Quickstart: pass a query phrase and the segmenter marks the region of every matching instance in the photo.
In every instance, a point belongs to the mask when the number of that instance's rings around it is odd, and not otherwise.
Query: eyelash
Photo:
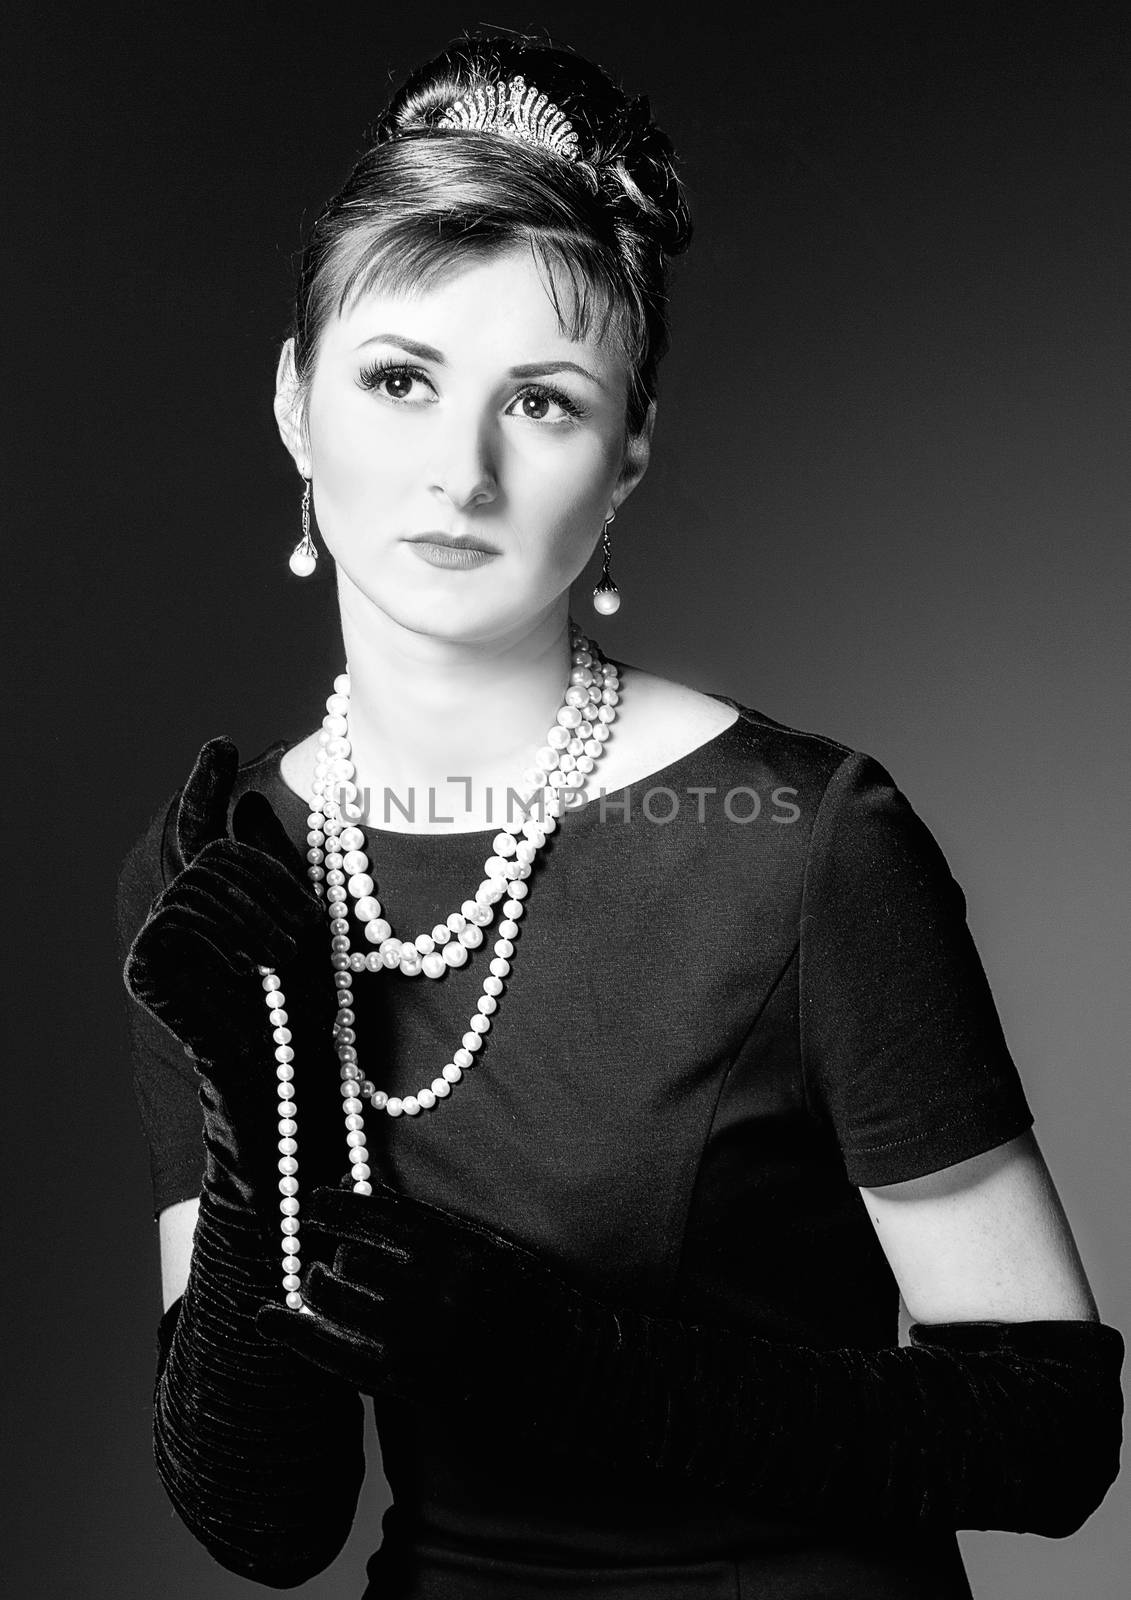
[[[410,378],[428,383],[427,375],[420,369],[402,362],[378,361],[364,367],[359,376],[359,385],[367,391],[375,390],[382,381],[393,377]],[[582,419],[587,413],[587,408],[563,391],[553,386],[544,384],[526,385],[515,398],[531,395],[547,399],[556,404],[573,419]],[[406,400],[391,396],[384,396],[395,404],[407,404]],[[544,419],[525,419],[535,421]]]

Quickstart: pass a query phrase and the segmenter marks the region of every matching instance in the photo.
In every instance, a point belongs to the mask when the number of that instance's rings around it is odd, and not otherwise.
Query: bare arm
[[[1098,1320],[1098,1312],[1065,1213],[1035,1137],[1029,1131],[999,1147],[940,1171],[901,1183],[860,1189],[872,1223],[913,1321],[927,1323],[962,1321]]]
[[[163,1306],[165,1312],[185,1290],[190,1268],[193,1235],[199,1210],[199,1199],[195,1197],[166,1207],[158,1218]]]

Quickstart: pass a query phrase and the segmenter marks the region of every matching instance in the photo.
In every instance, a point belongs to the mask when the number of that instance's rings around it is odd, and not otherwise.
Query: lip
[[[456,536],[440,531],[432,531],[410,537],[406,542],[417,544],[426,544],[460,550],[477,551],[490,555],[500,554],[498,548],[479,540]]]
[[[434,568],[466,570],[480,567],[497,558],[498,553],[463,541],[444,542],[416,539],[409,542],[418,558]]]

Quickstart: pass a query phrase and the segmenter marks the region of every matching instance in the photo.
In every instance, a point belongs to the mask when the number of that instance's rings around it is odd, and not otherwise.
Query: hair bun
[[[579,141],[580,157],[576,165],[619,222],[673,255],[687,248],[692,232],[691,216],[677,175],[672,143],[652,119],[648,96],[629,96],[604,68],[564,47],[515,36],[502,37],[472,32],[415,72],[396,93],[369,134],[373,144],[395,138],[429,134],[454,100],[481,85],[488,86],[521,74],[569,118]]]
[[[674,150],[668,137],[653,120],[647,95],[625,98],[619,117],[610,129],[606,146],[595,151],[592,163],[601,191],[615,210],[652,239],[669,255],[676,255],[688,247],[692,232],[692,220],[675,167]]]

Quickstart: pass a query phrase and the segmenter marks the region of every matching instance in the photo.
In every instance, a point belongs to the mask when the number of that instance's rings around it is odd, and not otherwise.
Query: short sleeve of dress
[[[837,768],[822,798],[812,833],[803,889],[800,941],[801,1051],[809,1096],[836,1131],[849,1180],[857,1186],[877,1186],[921,1176],[993,1148],[1029,1128],[1034,1120],[1002,1030],[990,987],[967,924],[965,899],[936,841],[881,765],[866,754],[852,753]]]
[[[123,979],[123,996],[127,1010],[133,1089],[148,1146],[155,1219],[168,1206],[199,1195],[204,1167],[203,1128],[197,1074],[179,1042],[127,993]],[[119,873],[116,904],[119,970],[123,971],[132,943],[144,923],[153,900],[166,885],[169,874],[164,855],[165,829],[175,798],[161,807],[128,851]]]

